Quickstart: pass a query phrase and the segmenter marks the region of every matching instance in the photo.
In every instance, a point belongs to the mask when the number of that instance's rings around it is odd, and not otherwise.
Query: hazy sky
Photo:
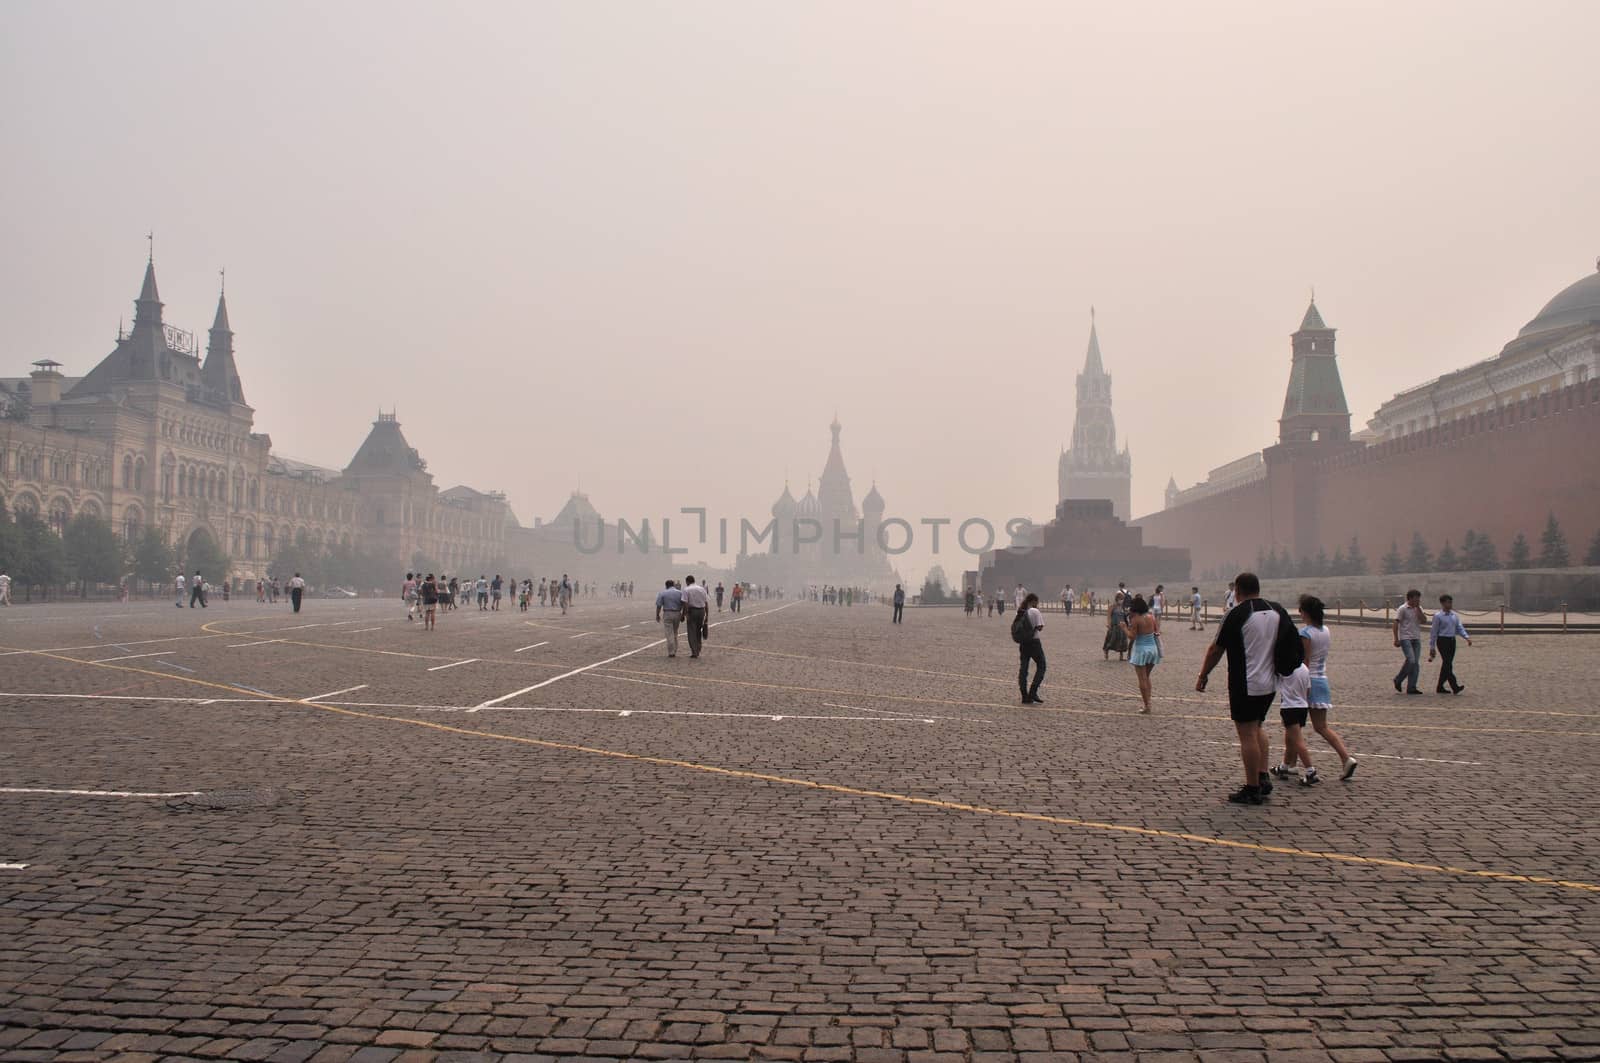
[[[167,320],[204,333],[224,265],[245,393],[281,453],[342,468],[380,407],[393,407],[439,481],[506,490],[523,521],[551,516],[577,486],[608,516],[640,517],[703,504],[717,514],[765,513],[788,475],[798,496],[822,467],[836,409],[858,500],[875,477],[893,515],[1049,517],[1093,303],[1123,436],[1132,441],[1135,513],[1157,509],[1169,474],[1183,484],[1274,439],[1295,329],[1312,285],[1338,343],[1356,426],[1393,392],[1499,350],[1553,293],[1593,269],[1600,250],[1599,3],[959,3],[397,4],[13,3],[0,42],[0,311],[9,322],[0,376],[49,355],[77,376],[111,349],[118,316],[130,316],[151,228]]]

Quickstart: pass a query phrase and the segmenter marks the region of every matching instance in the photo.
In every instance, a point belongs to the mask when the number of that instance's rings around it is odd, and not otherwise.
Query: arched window
[[[270,559],[273,553],[275,534],[272,524],[268,524],[263,527],[262,535],[264,556]]]
[[[145,488],[145,460],[141,457],[135,461],[134,469],[133,486],[136,491],[143,491]]]
[[[58,535],[63,534],[67,525],[71,518],[70,509],[66,500],[58,498],[51,502],[48,513],[48,522],[52,530]]]
[[[125,512],[123,522],[123,535],[126,542],[133,543],[138,540],[142,532],[140,512],[137,507],[129,507]]]
[[[248,496],[248,503],[250,508],[254,509],[258,508],[259,502],[259,484],[257,480],[253,478],[249,481]]]
[[[254,522],[247,520],[244,526],[244,556],[248,559],[255,558],[256,536],[256,528]]]

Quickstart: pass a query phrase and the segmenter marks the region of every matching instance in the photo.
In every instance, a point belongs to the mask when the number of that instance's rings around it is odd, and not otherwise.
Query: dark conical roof
[[[418,452],[408,444],[401,430],[396,415],[380,413],[368,436],[346,468],[346,473],[372,474],[407,474],[426,468]]]
[[[201,379],[210,396],[216,400],[244,404],[245,400],[233,350],[233,334],[229,324],[225,298],[225,294],[220,294],[213,325],[210,331],[206,357],[201,370]]]
[[[1315,330],[1326,330],[1327,328],[1313,298],[1305,314],[1300,327],[1300,331]]]
[[[152,260],[148,260],[139,298],[139,302],[160,302]]]
[[[1294,358],[1283,410],[1283,418],[1290,418],[1296,415],[1315,415],[1338,414],[1348,416],[1349,411],[1336,358],[1329,356],[1312,355]]]
[[[1090,376],[1105,376],[1105,372],[1098,340],[1096,324],[1091,320],[1091,329],[1085,361],[1084,374]]]
[[[225,296],[225,292],[220,294],[214,321],[211,327],[212,332],[226,331],[231,333]]]

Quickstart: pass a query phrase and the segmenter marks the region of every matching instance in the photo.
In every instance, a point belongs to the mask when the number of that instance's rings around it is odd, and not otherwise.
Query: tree
[[[1590,566],[1600,566],[1600,531],[1597,531],[1589,546],[1585,559],[1585,565]]]
[[[158,527],[153,525],[145,528],[137,543],[132,546],[132,570],[136,578],[152,585],[166,584],[179,572],[176,555],[169,545],[165,533]]]
[[[1553,512],[1548,517],[1546,526],[1541,538],[1542,547],[1539,564],[1541,568],[1567,568],[1570,564],[1570,557],[1567,543]]]
[[[323,582],[323,554],[305,542],[296,540],[288,540],[277,549],[267,567],[268,576],[285,582],[298,573],[312,586],[321,586]]]
[[[1318,553],[1311,563],[1312,571],[1310,575],[1321,577],[1336,574],[1332,569],[1330,560],[1324,548],[1319,548]]]
[[[219,585],[229,577],[230,561],[208,530],[200,529],[191,535],[184,551],[184,570],[189,573],[198,572],[210,583]]]
[[[1368,562],[1361,550],[1358,538],[1353,536],[1349,545],[1346,557],[1346,574],[1358,576],[1366,575],[1368,571]]]
[[[48,588],[60,585],[67,577],[67,561],[61,538],[35,514],[24,512],[16,520],[18,557],[12,574],[15,580],[27,588],[26,597],[30,600],[33,586]]]
[[[927,572],[921,593],[921,600],[925,603],[937,604],[945,601],[946,576],[941,566],[935,565]]]
[[[1432,571],[1433,561],[1431,552],[1420,532],[1414,532],[1406,562],[1408,572],[1423,573]]]
[[[1465,554],[1463,560],[1465,571],[1492,571],[1500,568],[1497,550],[1487,533],[1475,536],[1470,530],[1467,536]]]
[[[1390,550],[1381,560],[1381,570],[1383,574],[1388,575],[1396,574],[1402,571],[1405,563],[1404,559],[1399,551],[1397,542],[1392,541]]]
[[[1342,546],[1337,548],[1328,566],[1328,574],[1334,576],[1348,575],[1349,564]]]
[[[1520,531],[1512,542],[1506,568],[1513,570],[1526,569],[1531,567],[1531,554],[1529,545],[1524,535]]]
[[[121,579],[126,570],[124,551],[109,523],[97,517],[79,513],[67,526],[63,535],[63,545],[69,572],[80,581],[80,594],[87,596],[89,583],[114,583]]]
[[[1454,572],[1460,570],[1460,561],[1457,554],[1448,538],[1435,559],[1435,571],[1444,572]]]

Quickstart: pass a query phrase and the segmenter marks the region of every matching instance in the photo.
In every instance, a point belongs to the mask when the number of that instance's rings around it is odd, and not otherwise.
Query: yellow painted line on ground
[[[265,703],[307,707],[350,717],[406,725],[460,736],[577,753],[739,779],[785,785],[822,792],[935,809],[1118,834],[1346,864],[1467,877],[1506,883],[1544,885],[1600,895],[1600,884],[1490,869],[1470,868],[1243,841],[1193,833],[1005,809],[730,768],[653,755],[633,753],[461,727],[431,721],[372,713],[316,702],[269,697]],[[22,652],[91,667],[131,672],[238,693],[256,693],[233,685],[170,675],[121,664],[107,664],[30,650]]]

